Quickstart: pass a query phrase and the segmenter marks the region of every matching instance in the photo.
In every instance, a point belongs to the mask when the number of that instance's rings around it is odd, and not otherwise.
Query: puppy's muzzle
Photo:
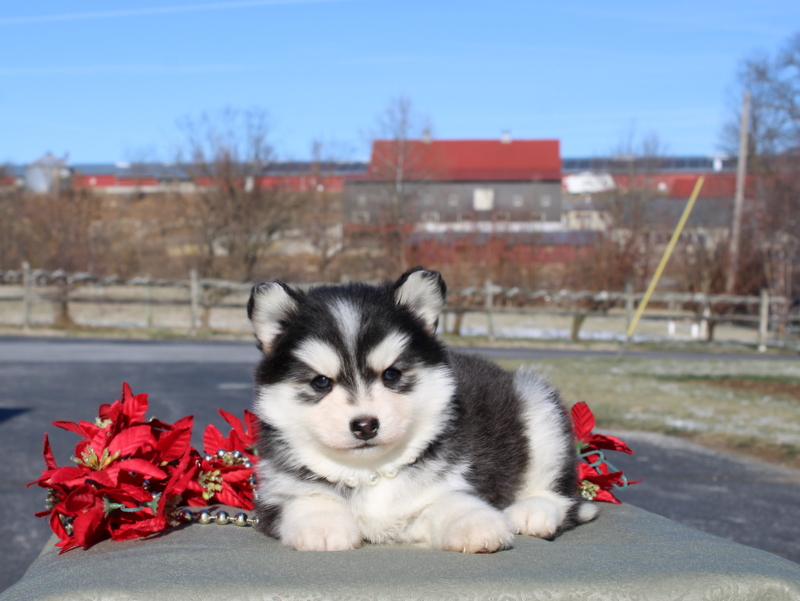
[[[360,418],[356,418],[350,422],[350,429],[355,438],[362,440],[369,440],[373,438],[377,435],[379,427],[379,420],[374,417],[364,417]]]

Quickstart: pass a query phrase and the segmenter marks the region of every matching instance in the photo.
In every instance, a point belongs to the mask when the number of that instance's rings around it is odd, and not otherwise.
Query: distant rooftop
[[[559,181],[561,177],[560,144],[558,140],[513,140],[505,138],[500,140],[406,140],[402,144],[395,140],[377,140],[373,142],[369,171],[369,179],[394,179],[395,168],[402,161],[406,179],[422,179],[432,181],[529,181],[544,180]]]
[[[709,157],[701,156],[643,157],[618,157],[592,157],[566,158],[562,159],[562,171],[566,174],[578,173],[588,171],[606,173],[626,173],[632,169],[641,172],[649,170],[664,173],[682,173],[735,172],[737,164],[737,157],[713,156]]]

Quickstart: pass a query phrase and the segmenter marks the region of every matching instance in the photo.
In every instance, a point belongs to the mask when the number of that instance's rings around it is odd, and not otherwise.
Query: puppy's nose
[[[351,431],[356,438],[362,440],[368,440],[374,438],[377,434],[379,427],[379,420],[374,417],[364,417],[362,418],[356,418],[350,422],[350,427]]]

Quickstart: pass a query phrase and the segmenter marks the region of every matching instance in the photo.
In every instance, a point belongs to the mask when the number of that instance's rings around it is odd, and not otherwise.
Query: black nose
[[[353,434],[357,439],[364,440],[368,440],[374,438],[377,434],[379,427],[379,419],[372,417],[356,418],[350,422],[350,428]]]

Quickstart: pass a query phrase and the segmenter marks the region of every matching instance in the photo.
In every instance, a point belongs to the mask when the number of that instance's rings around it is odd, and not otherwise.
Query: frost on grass
[[[713,378],[756,379],[766,381],[782,379],[800,379],[800,362],[793,360],[753,361],[728,356],[697,360],[670,359],[666,360],[562,359],[543,362],[553,384],[559,387],[568,403],[584,401],[590,405],[598,418],[598,426],[691,434],[711,434],[759,443],[791,445],[800,448],[800,403],[796,399],[765,392],[757,387],[724,387],[714,384]]]

